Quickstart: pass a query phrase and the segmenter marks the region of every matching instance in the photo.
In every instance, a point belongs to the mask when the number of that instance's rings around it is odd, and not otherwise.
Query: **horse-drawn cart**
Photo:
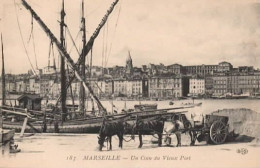
[[[222,116],[209,114],[204,116],[203,115],[202,121],[190,121],[191,125],[192,125],[189,129],[190,132],[191,130],[195,137],[195,141],[197,139],[199,142],[204,141],[211,144],[222,144],[226,141],[228,133],[228,120],[229,118],[225,116]],[[183,116],[187,117],[184,115],[186,114],[181,114],[183,119]]]
[[[229,118],[225,116],[211,115],[206,115],[203,119],[202,125],[198,124],[197,126],[195,121],[193,129],[196,131],[197,135],[197,140],[200,141],[206,140],[208,143],[219,144],[223,144],[226,140],[228,133],[228,120]]]
[[[179,114],[178,119],[183,125],[182,127],[176,125],[176,119],[173,119],[171,122],[175,123],[175,127],[181,127],[177,129],[176,128],[171,130],[175,130],[171,133],[175,133],[177,137],[181,135],[177,135],[178,131],[183,133],[184,132],[189,132],[191,137],[191,145],[194,145],[196,140],[200,141],[198,142],[205,141],[211,144],[222,144],[226,141],[228,134],[228,120],[229,118],[225,116],[211,115],[206,115],[201,118],[203,119],[199,121],[189,120],[188,120],[185,114]],[[165,140],[166,144],[169,145],[171,144],[171,140],[169,132],[168,133]],[[179,146],[181,142],[178,141],[178,145],[176,146]]]
[[[158,114],[154,114],[132,113],[123,115],[117,118],[110,118],[106,117],[103,119],[103,123],[100,129],[98,138],[99,148],[101,151],[105,140],[109,141],[110,145],[110,150],[112,149],[111,138],[113,135],[117,135],[119,139],[119,146],[122,147],[122,141],[125,140],[123,136],[125,134],[130,134],[131,138],[129,141],[134,138],[137,133],[140,141],[139,148],[141,148],[143,144],[142,139],[142,135],[152,135],[157,139],[158,146],[162,146],[162,141],[163,135],[166,135],[165,141],[167,145],[171,145],[171,134],[175,134],[178,142],[177,146],[181,146],[181,133],[188,132],[191,138],[191,145],[195,144],[196,138],[199,142],[204,140],[210,143],[216,144],[220,144],[224,143],[227,137],[228,133],[228,117],[215,115],[209,115],[203,116],[201,121],[188,120],[185,114],[188,111],[182,111],[178,112],[162,112]],[[157,137],[154,136],[157,133]],[[166,121],[168,123],[165,125]]]

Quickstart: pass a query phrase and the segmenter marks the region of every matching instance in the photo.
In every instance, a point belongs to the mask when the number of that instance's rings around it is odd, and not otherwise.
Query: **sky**
[[[102,65],[108,67],[116,65],[120,65],[124,66],[129,50],[132,57],[134,66],[146,65],[150,63],[157,64],[162,63],[166,65],[177,63],[185,65],[217,64],[222,61],[228,61],[236,67],[245,65],[260,68],[260,8],[259,1],[255,0],[163,0],[120,0],[113,12],[109,17],[108,21],[95,41],[92,53],[93,59],[93,65]],[[0,0],[0,29],[3,36],[6,73],[24,73],[33,67],[33,69],[46,67],[49,59],[52,66],[54,61],[59,65],[59,54],[54,46],[54,56],[49,56],[50,40],[36,21],[31,22],[31,16],[28,10],[23,7],[20,0]],[[79,51],[82,49],[82,45],[80,28],[81,8],[81,0],[65,0],[65,6],[66,14],[65,21],[68,27],[66,32],[67,46],[67,50],[76,63],[78,56],[69,35],[73,38]],[[61,5],[61,0],[27,0],[27,1],[59,40],[59,25]],[[91,36],[109,7],[114,0],[85,0],[85,7],[84,14],[86,18],[87,39]],[[24,42],[28,55],[26,54],[22,40]],[[32,31],[34,39],[29,38]],[[35,45],[36,57],[34,53],[33,43]],[[21,34],[19,30],[18,22],[20,26]]]

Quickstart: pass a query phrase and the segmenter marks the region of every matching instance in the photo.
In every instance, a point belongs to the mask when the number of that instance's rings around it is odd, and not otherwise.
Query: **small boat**
[[[152,110],[156,110],[157,108],[157,104],[137,104],[139,105],[134,105],[134,107],[135,111],[139,111]]]
[[[242,99],[247,98],[251,95],[248,93],[243,94],[235,95],[236,94],[232,95],[232,97],[230,98],[235,99]]]
[[[170,100],[169,105],[174,105],[173,101],[171,101]]]
[[[182,103],[182,105],[187,106],[201,106],[202,104],[202,102],[198,102],[200,103]]]
[[[201,106],[202,104],[202,102],[198,103],[193,104],[196,106]]]
[[[260,93],[255,93],[248,98],[259,99],[260,99]]]

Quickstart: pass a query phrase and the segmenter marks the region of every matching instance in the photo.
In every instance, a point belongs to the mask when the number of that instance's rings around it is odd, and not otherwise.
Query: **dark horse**
[[[186,114],[177,114],[179,115],[174,115],[172,118],[172,120],[166,128],[164,128],[165,133],[166,132],[168,138],[173,132],[176,135],[177,139],[177,147],[181,146],[181,134],[184,133],[188,132],[190,136],[191,140],[190,146],[191,144],[191,146],[195,145],[196,138],[197,136],[196,132],[192,130],[192,125],[190,121],[189,121],[185,115]]]
[[[104,145],[104,141],[105,141],[107,137],[110,145],[109,150],[112,150],[112,137],[113,135],[117,135],[119,139],[119,147],[122,148],[123,146],[123,139],[124,129],[124,125],[123,121],[119,121],[115,120],[111,121],[107,120],[104,119],[101,127],[100,130],[98,138],[99,150],[101,151]]]
[[[137,116],[135,121],[132,121],[130,124],[129,122],[125,123],[125,133],[129,134],[133,134],[132,135],[133,138],[135,133],[139,135],[139,139],[140,145],[139,143],[139,148],[141,148],[143,144],[142,139],[142,135],[150,135],[157,134],[158,136],[158,146],[161,146],[162,144],[162,136],[164,125],[164,120],[161,120],[161,118],[155,117],[150,117],[142,118]]]

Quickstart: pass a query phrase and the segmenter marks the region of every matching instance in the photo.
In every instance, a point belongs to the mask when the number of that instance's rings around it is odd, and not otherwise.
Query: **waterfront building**
[[[15,92],[16,90],[16,84],[15,79],[13,75],[7,74],[5,77],[5,88],[6,92]],[[0,94],[2,94],[2,82],[0,82],[0,90]],[[2,77],[0,77],[0,81],[2,80]]]
[[[149,97],[152,98],[176,98],[181,97],[183,96],[182,79],[181,77],[171,75],[173,76],[157,76],[149,78]]]
[[[57,73],[56,72],[56,67],[54,66],[46,66],[48,67],[44,67],[42,71],[43,76],[44,75]]]
[[[26,92],[27,91],[27,87],[26,80],[25,79],[21,79],[15,82],[16,89],[14,90],[17,92]]]
[[[42,97],[41,99],[40,95],[36,94],[24,94],[20,95],[17,99],[19,103],[19,107],[23,108],[27,108],[29,110],[41,110],[41,105]]]
[[[5,86],[6,92],[12,92],[16,91],[16,87],[15,76],[10,74],[6,74],[5,77]],[[2,86],[1,87],[2,89]]]
[[[35,81],[36,79],[31,77],[29,80],[29,91],[31,92],[35,92],[34,85],[35,85]]]
[[[101,93],[100,89],[98,85],[98,78],[89,78],[91,79],[87,79],[90,83],[90,85],[93,91],[97,96]],[[85,91],[88,93],[89,96],[88,90]]]
[[[49,93],[50,94],[48,94],[51,99],[57,99],[59,96],[61,92],[61,84],[54,80],[51,80],[49,84],[51,87]],[[71,91],[67,92],[70,93],[70,92]]]
[[[105,96],[105,90],[106,86],[105,88],[106,82],[105,81],[101,79],[102,80],[99,80],[95,81],[98,82],[96,84],[98,88],[96,95],[100,97]]]
[[[213,93],[214,92],[213,89],[213,80],[212,75],[209,75],[205,76],[205,95],[206,95],[210,97]]]
[[[167,67],[163,64],[161,63],[157,65],[153,64],[149,64],[147,68],[148,68],[148,74],[149,76],[153,76],[160,75],[168,73]]]
[[[240,66],[236,69],[238,69],[238,72],[243,73],[244,73],[254,72],[254,70],[253,66]]]
[[[238,90],[237,88],[238,93],[243,94],[247,94],[252,95],[256,93],[259,93],[260,91],[260,72],[255,72],[252,74],[239,74],[241,75],[237,76],[238,80]]]
[[[180,74],[185,74],[185,72],[186,74],[185,69],[182,65],[178,64],[174,64],[167,66],[167,68],[168,72],[172,72],[171,73],[179,75]]]
[[[95,78],[103,75],[103,68],[100,66],[92,66],[91,71],[91,76]]]
[[[218,74],[212,77],[213,79],[213,91],[214,95],[236,95],[243,94],[252,95],[259,91],[260,85],[259,87],[260,81],[260,73],[259,71],[255,71],[255,72],[248,73],[244,73],[234,72],[222,74]]]
[[[14,92],[16,90],[16,86],[14,81],[6,81],[6,91],[9,92]]]
[[[166,66],[163,64],[153,64],[143,65],[142,68],[137,67],[133,67],[133,61],[129,51],[125,66],[117,66],[105,68],[98,66],[93,66],[91,73],[92,77],[88,80],[95,94],[100,97],[109,97],[112,95],[116,96],[139,97],[137,96],[156,98],[169,98],[187,96],[188,93],[196,95],[200,94],[204,94],[208,96],[215,95],[221,96],[245,94],[253,95],[259,92],[259,76],[260,70],[255,70],[253,66],[240,66],[234,68],[231,63],[224,61],[216,65],[201,65],[183,66],[179,64],[173,64]],[[49,66],[42,69],[38,69],[40,75],[36,76],[31,72],[27,74],[22,74],[16,75],[6,74],[6,92],[31,92],[52,98],[57,98],[61,92],[60,87],[60,76],[55,69],[55,66]],[[78,98],[79,88],[79,83],[76,79],[71,86],[74,97]],[[71,92],[69,87],[67,95],[71,97]],[[89,72],[85,75],[90,76]]]
[[[212,77],[213,81],[213,95],[216,96],[221,96],[227,93],[227,76],[214,76]]]
[[[94,88],[98,88],[94,90],[97,91],[94,93],[100,97],[108,97],[112,95],[113,91],[113,81],[108,79],[100,79],[94,82],[96,82],[96,87]]]
[[[153,76],[158,74],[158,71],[156,65],[152,64],[150,64],[147,66],[148,70],[148,74],[149,76]]]
[[[148,78],[143,78],[142,81],[142,97],[149,97],[149,85]]]
[[[36,76],[37,75],[39,76],[42,75],[43,71],[42,73],[42,69],[35,69]]]
[[[114,87],[113,83],[115,83],[111,80],[104,80],[104,93],[106,97],[111,96],[113,93]]]
[[[48,96],[49,91],[50,87],[49,82],[50,84],[49,79],[43,79],[45,78],[41,79],[40,80],[40,96],[45,98],[46,97]]]
[[[218,69],[218,65],[206,65],[202,64],[204,65],[198,65],[188,66],[184,66],[185,71],[187,75],[198,75],[204,77],[205,77],[205,76],[210,74],[211,75],[215,73],[215,71],[216,73]]]
[[[142,70],[144,73],[148,73],[148,66],[146,65],[142,65]]]
[[[143,87],[142,80],[140,79],[133,79],[131,80],[127,80],[127,96],[130,97],[134,97],[139,98],[137,97],[142,97],[143,89],[142,91]]]
[[[192,96],[197,96],[204,95],[205,93],[205,79],[203,78],[191,78],[189,81],[189,95]]]
[[[141,68],[135,67],[133,69],[133,73],[131,78],[137,79],[141,79],[144,74]]]
[[[125,76],[125,67],[121,66],[115,66],[111,68],[107,68],[109,69],[109,75],[110,75],[114,78],[121,78]]]
[[[38,81],[35,81],[34,86],[34,93],[36,94],[40,94],[41,92],[41,87],[40,80],[36,80]]]
[[[220,62],[218,65],[218,72],[228,72],[232,71],[233,67],[233,65],[231,63],[223,61],[224,62]]]
[[[122,79],[116,79],[112,80],[114,81],[114,91],[113,93],[115,97],[120,96],[127,96],[127,83],[126,79],[120,78]]]

